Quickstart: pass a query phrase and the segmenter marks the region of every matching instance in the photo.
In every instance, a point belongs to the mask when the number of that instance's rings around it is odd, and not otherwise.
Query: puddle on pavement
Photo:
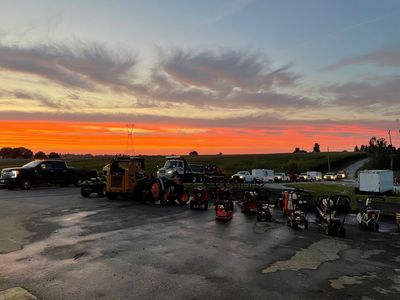
[[[4,218],[0,220],[0,227],[3,233],[0,239],[0,254],[4,254],[20,250],[26,245],[30,243],[30,238],[35,234],[35,230],[30,228],[26,228],[20,220],[11,217],[9,218]],[[65,227],[74,225],[79,222],[85,218],[94,214],[98,213],[100,211],[84,211],[82,212],[77,212],[55,217],[48,217],[43,221],[48,221],[52,223],[58,223]],[[62,212],[68,212],[72,210],[65,210]],[[53,232],[56,233],[57,231]]]
[[[366,259],[367,259],[375,255],[381,254],[381,253],[385,252],[385,250],[381,250],[376,249],[372,250],[365,250],[363,255],[359,258]]]
[[[332,288],[339,289],[344,289],[345,285],[349,285],[362,284],[366,279],[370,279],[377,278],[377,277],[376,273],[369,273],[369,274],[357,276],[342,276],[337,279],[329,280],[330,281],[330,285]]]
[[[262,270],[262,273],[271,273],[286,270],[297,271],[301,269],[317,269],[322,263],[339,259],[338,253],[349,248],[349,245],[342,241],[334,239],[322,239],[306,248],[299,251],[293,256],[288,260],[283,261],[279,261],[274,263],[268,267]]]
[[[392,247],[393,246],[397,248],[400,248],[400,241],[394,241],[396,242],[392,243]]]
[[[379,287],[374,287],[373,289],[379,293],[383,295],[393,294],[397,294],[398,295],[400,291],[400,275],[396,275],[388,278],[392,281],[392,283],[388,282],[388,284],[385,288]]]
[[[393,282],[395,284],[390,287],[399,293],[400,291],[400,275],[395,275],[394,277],[390,277],[390,278]]]
[[[22,224],[11,217],[0,220],[0,228],[2,228],[2,235],[0,238],[0,253],[7,253],[15,251],[22,249],[24,245],[26,245],[29,241],[29,237],[33,234],[27,230]]]

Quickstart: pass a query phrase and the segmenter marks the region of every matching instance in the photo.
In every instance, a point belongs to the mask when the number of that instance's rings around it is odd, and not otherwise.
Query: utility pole
[[[330,158],[329,149],[329,145],[327,148],[327,152],[328,166],[328,172],[330,172]]]
[[[392,144],[391,132],[390,128],[388,131],[389,139],[389,143],[390,143],[388,147],[390,162],[390,170],[393,170],[393,165],[394,155],[395,149]]]

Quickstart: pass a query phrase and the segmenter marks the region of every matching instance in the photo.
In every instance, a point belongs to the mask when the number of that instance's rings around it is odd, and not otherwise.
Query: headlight
[[[166,172],[169,174],[172,174],[173,172],[174,171],[170,170]]]
[[[14,170],[10,172],[11,177],[10,175],[11,178],[16,178],[18,176],[19,172],[18,170]]]
[[[244,179],[245,177],[241,175],[239,177],[240,179]]]

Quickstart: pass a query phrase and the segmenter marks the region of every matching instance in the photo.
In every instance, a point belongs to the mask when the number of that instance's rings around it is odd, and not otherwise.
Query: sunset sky
[[[1,0],[0,5],[0,146],[24,146],[34,151],[105,154],[123,153],[126,149],[127,135],[126,124],[134,124],[133,136],[135,154],[186,154],[194,149],[201,154],[292,152],[296,146],[310,151],[316,141],[325,152],[328,146],[331,151],[352,150],[355,145],[365,144],[372,135],[388,139],[387,130],[392,130],[393,145],[400,147],[400,0],[338,0],[332,1],[300,0],[205,0],[201,1],[179,0],[113,1]]]

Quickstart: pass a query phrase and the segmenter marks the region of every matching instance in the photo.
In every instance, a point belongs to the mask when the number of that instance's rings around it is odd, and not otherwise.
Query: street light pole
[[[327,148],[328,154],[327,152],[328,164],[328,172],[330,172],[330,160],[329,149],[329,145]]]

